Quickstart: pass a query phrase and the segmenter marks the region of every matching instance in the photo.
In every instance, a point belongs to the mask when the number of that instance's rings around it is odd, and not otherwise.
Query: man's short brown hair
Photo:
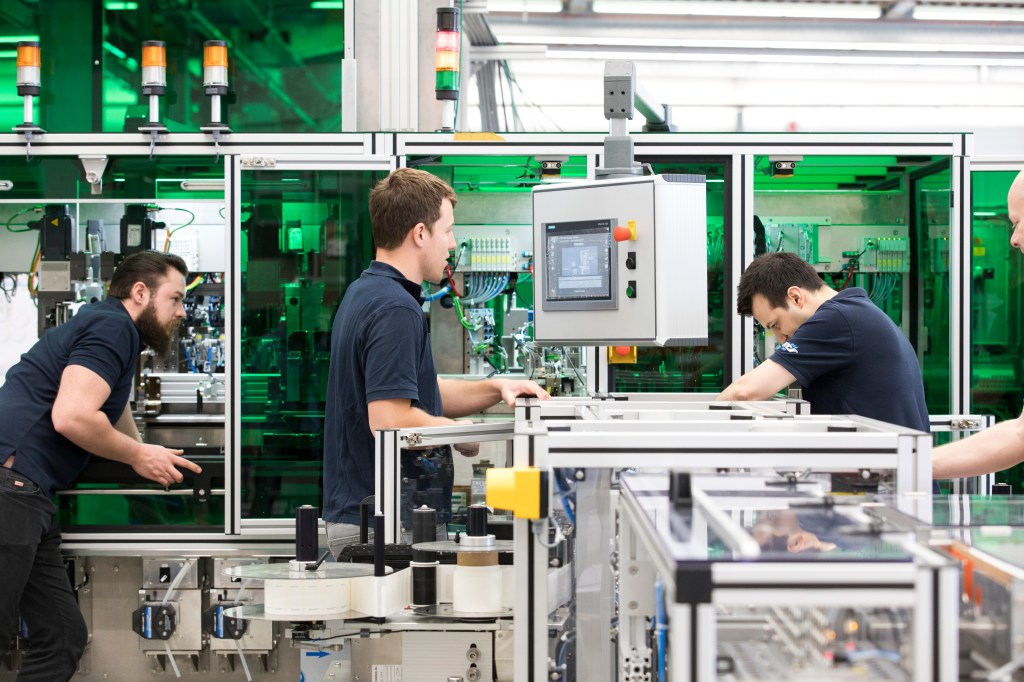
[[[447,198],[453,206],[458,202],[454,190],[442,179],[425,171],[401,167],[379,182],[371,191],[369,200],[373,239],[377,248],[391,250],[400,246],[411,229],[419,223],[424,223],[429,230],[439,218],[442,203]]]
[[[142,251],[133,254],[124,259],[115,270],[109,284],[107,295],[122,300],[128,299],[131,295],[131,289],[136,282],[143,282],[149,290],[155,291],[159,286],[162,279],[167,278],[171,269],[179,272],[183,278],[188,276],[188,267],[184,260],[175,254],[152,251]]]
[[[813,267],[794,253],[786,252],[776,252],[756,257],[747,268],[741,277],[737,294],[737,310],[740,315],[752,316],[752,300],[755,295],[762,295],[772,308],[787,308],[787,290],[794,285],[815,293],[825,285]]]

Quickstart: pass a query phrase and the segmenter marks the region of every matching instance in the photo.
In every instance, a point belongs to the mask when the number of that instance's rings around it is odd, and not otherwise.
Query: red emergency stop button
[[[631,241],[636,239],[636,230],[635,225],[631,220],[629,226],[616,226],[613,231],[613,238],[618,242]]]
[[[614,354],[621,356],[627,356],[631,355],[633,351],[633,347],[629,346],[614,346]]]

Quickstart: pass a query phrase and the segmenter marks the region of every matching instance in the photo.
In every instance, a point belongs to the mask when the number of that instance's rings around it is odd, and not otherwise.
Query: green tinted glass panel
[[[421,168],[440,177],[450,184],[460,197],[465,192],[480,192],[495,191],[524,193],[528,197],[533,186],[544,181],[541,165],[543,160],[550,158],[558,159],[560,163],[557,173],[553,172],[549,177],[555,179],[587,179],[587,160],[585,156],[543,157],[511,155],[504,156],[470,156],[446,155],[441,157],[410,157],[407,161],[408,166]],[[532,201],[527,197],[522,204],[527,218],[524,223],[532,223]],[[457,215],[455,220],[465,222]],[[519,222],[502,220],[498,222]]]
[[[462,299],[459,307],[453,307],[447,297],[428,304],[432,350],[438,373],[477,376],[513,374],[532,378],[555,396],[582,391],[585,384],[578,347],[536,347],[533,342],[532,309],[534,297],[533,275],[532,188],[544,182],[586,178],[587,160],[585,156],[552,155],[539,157],[522,155],[409,157],[407,165],[429,171],[452,185],[458,197],[455,209],[456,287]],[[438,285],[429,288],[437,294]]]
[[[371,245],[368,197],[375,175],[369,172],[315,171],[263,171],[243,173],[241,342],[242,464],[242,518],[294,518],[294,508],[305,503],[320,506],[322,497],[323,422],[330,353],[330,335],[335,312],[348,285],[358,277],[371,258]]]
[[[1008,243],[1012,228],[1007,211],[1007,191],[1017,172],[973,172],[972,178],[971,340],[972,346],[971,408],[974,413],[995,415],[1000,422],[1020,415],[1024,388],[1022,361],[1024,357],[1024,313],[1022,297],[1022,254]],[[1018,466],[997,475],[999,480],[1011,483],[1018,494],[1024,487],[1024,467]]]
[[[652,165],[655,173],[703,174],[707,179],[706,190],[707,198],[708,344],[704,346],[666,347],[638,347],[636,363],[611,365],[611,385],[614,392],[703,392],[716,393],[723,390],[725,334],[725,274],[726,234],[732,234],[731,228],[726,229],[725,190],[725,163],[677,163],[654,159]]]
[[[104,173],[104,194],[98,199],[91,192],[78,158],[37,156],[28,165],[21,156],[0,159],[0,177],[13,183],[0,216],[4,254],[10,264],[8,272],[28,271],[34,259],[42,216],[56,207],[66,211],[75,228],[70,237],[72,251],[86,251],[85,271],[76,288],[79,303],[103,296],[102,272],[113,264],[99,254],[119,249],[121,220],[131,212],[141,211],[152,230],[147,248],[163,248],[168,231],[177,232],[174,249],[190,263],[217,263],[217,272],[192,272],[185,304],[188,316],[201,309],[204,322],[189,317],[190,336],[180,333],[171,353],[159,360],[147,358],[146,370],[162,373],[222,373],[223,274],[215,253],[223,253],[224,229],[223,191],[185,191],[182,182],[200,180],[222,184],[223,164],[213,166],[212,157],[142,158],[110,158]],[[208,478],[202,482],[203,495],[194,495],[191,481],[172,487],[170,491],[134,476],[130,470],[100,459],[83,473],[67,493],[55,498],[62,528],[77,532],[122,530],[223,531],[224,518],[223,433],[222,402],[209,398],[203,415],[209,421],[184,433],[160,418],[169,414],[196,414],[196,405],[165,396],[157,415],[147,415],[145,430],[149,441],[186,449],[186,455],[201,463]],[[46,325],[53,325],[54,300],[36,300]],[[196,349],[202,346],[205,363],[187,357],[186,347]],[[194,244],[205,243],[204,257],[200,258]],[[207,443],[209,448],[197,454],[199,441]],[[191,253],[177,247],[192,242]],[[86,231],[102,227],[87,240]],[[216,347],[216,358],[205,352]]]
[[[950,351],[950,324],[951,297],[949,252],[951,189],[948,162],[942,162],[924,169],[912,177],[913,199],[912,227],[918,237],[912,254],[917,266],[911,271],[917,275],[911,279],[915,288],[907,294],[910,299],[911,340],[921,359],[927,407],[931,414],[948,414],[951,410]]]
[[[790,167],[773,157],[757,157],[755,175],[755,253],[790,251],[812,264],[828,285],[838,290],[854,286],[864,288],[873,302],[900,327],[917,350],[922,365],[928,408],[933,414],[950,412],[949,343],[949,276],[948,259],[950,172],[947,158],[880,156],[806,156]],[[758,358],[764,358],[775,339],[758,331]]]
[[[215,163],[215,156],[211,155],[202,157],[157,157],[153,160],[143,157],[110,157],[104,170],[102,198],[113,201],[124,200],[223,200],[223,161]],[[85,181],[81,160],[73,157],[34,157],[27,165],[23,156],[0,158],[0,179],[12,181],[12,189],[3,193],[3,200],[24,199],[41,203],[49,199],[96,199],[90,184]]]
[[[116,530],[129,530],[133,532],[169,532],[222,531],[224,526],[223,481],[223,477],[215,484],[219,487],[208,501],[197,500],[189,490],[178,494],[167,494],[162,489],[148,494],[120,494],[116,493],[88,494],[89,485],[76,485],[75,490],[80,494],[60,494],[56,499],[61,527],[64,532],[94,532]]]
[[[34,121],[50,132],[132,132],[149,118],[149,98],[141,93],[141,45],[149,39],[166,42],[166,92],[159,101],[160,120],[173,132],[195,131],[210,121],[210,100],[203,88],[203,42],[214,38],[228,43],[229,94],[222,98],[222,121],[239,132],[340,132],[340,87],[345,18],[340,3],[280,3],[273,0],[229,0],[221,2],[166,3],[153,0],[119,3],[81,2],[77,0],[54,0],[46,3],[15,3],[0,16],[0,36],[28,36],[41,42],[42,91],[34,104]],[[9,85],[0,89],[0,129],[8,130],[23,121],[23,100],[16,94],[14,44],[0,42],[0,82]]]

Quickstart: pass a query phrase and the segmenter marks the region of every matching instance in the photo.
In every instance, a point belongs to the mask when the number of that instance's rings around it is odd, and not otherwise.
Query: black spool
[[[302,505],[296,509],[296,542],[295,557],[297,561],[308,562],[317,560],[318,540],[318,509],[310,505]]]
[[[412,539],[413,545],[435,541],[436,537],[437,515],[434,509],[424,506],[418,509],[414,509],[412,515]],[[413,562],[431,562],[435,560],[435,553],[413,549]]]
[[[412,568],[413,587],[412,585],[412,606],[431,606],[437,604],[437,572],[436,565],[424,566],[414,566]]]
[[[487,535],[487,518],[488,510],[485,505],[474,505],[468,508],[467,536],[481,537]]]
[[[413,548],[413,563],[435,563],[429,566],[412,566],[412,605],[417,606],[426,606],[437,605],[437,585],[436,552],[417,550]],[[435,510],[425,506],[413,510],[412,521],[413,545],[425,542],[433,542],[436,538],[437,515]]]

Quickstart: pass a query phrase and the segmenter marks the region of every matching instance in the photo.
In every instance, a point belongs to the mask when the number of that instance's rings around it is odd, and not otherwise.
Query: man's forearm
[[[130,408],[130,404],[127,404],[122,414],[114,426],[117,431],[126,435],[136,441],[142,442],[141,435],[135,422],[134,415]]]
[[[755,391],[750,375],[745,375],[740,377],[724,389],[715,399],[719,401],[742,401],[765,400],[773,396],[776,392],[770,392],[766,389],[761,392],[766,394],[762,395]]]
[[[942,479],[980,475],[1002,470],[1014,465],[1024,459],[1024,422],[1021,417],[999,423],[992,427],[969,437],[934,449],[932,453],[933,478]]]
[[[431,415],[423,410],[412,406],[408,401],[375,401],[368,404],[368,418],[370,430],[375,431],[386,429],[396,429],[452,425],[453,421],[445,417],[439,417]]]
[[[739,379],[725,388],[721,393],[716,396],[715,400],[720,401],[736,401],[745,400],[747,399],[741,396],[743,395]]]
[[[445,416],[454,419],[478,413],[496,404],[501,398],[500,388],[496,380],[489,379],[485,380],[442,380],[442,399]]]
[[[794,382],[795,378],[788,369],[768,358],[754,369],[738,378],[723,391],[716,399],[738,401],[767,400]]]
[[[137,435],[133,437],[113,427],[103,413],[98,411],[89,415],[81,415],[55,427],[68,440],[94,455],[132,465],[136,461],[141,443]],[[123,412],[118,424],[120,425],[125,417]]]

